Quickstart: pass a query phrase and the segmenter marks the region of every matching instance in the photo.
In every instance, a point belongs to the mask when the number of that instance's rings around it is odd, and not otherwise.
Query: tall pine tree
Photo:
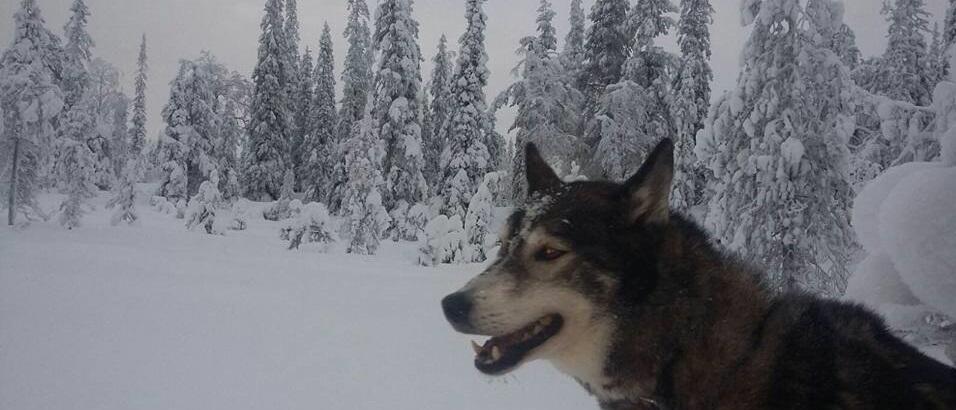
[[[342,191],[347,180],[346,171],[343,159],[344,152],[341,146],[349,139],[356,123],[362,118],[367,102],[371,80],[372,52],[369,22],[370,14],[365,0],[348,0],[349,13],[344,36],[348,44],[342,75],[343,92],[336,125],[336,139],[339,143],[333,158],[334,166],[331,187],[328,193],[328,207],[331,212],[337,212],[341,209]]]
[[[146,138],[146,124],[147,120],[146,109],[146,93],[148,74],[147,49],[146,36],[147,35],[143,34],[140,46],[135,81],[135,94],[133,103],[132,124],[130,131],[130,153],[133,158],[138,158],[142,156]]]
[[[929,55],[926,37],[930,32],[928,19],[929,15],[925,8],[925,0],[896,0],[894,4],[885,3],[883,11],[890,25],[886,49],[877,66],[875,75],[861,85],[869,91],[896,100],[924,106],[931,103],[933,89],[938,81],[935,77]]]
[[[65,107],[68,109],[78,102],[83,97],[90,82],[88,71],[92,56],[93,41],[86,29],[90,12],[83,0],[74,0],[70,8],[71,14],[64,28],[66,43],[64,47],[63,61],[62,86],[65,96]]]
[[[57,37],[45,27],[45,22],[35,0],[22,0],[19,10],[14,15],[14,36],[11,46],[5,50],[0,58],[0,105],[3,117],[3,126],[0,132],[0,163],[9,164],[10,168],[0,171],[10,182],[6,187],[8,215],[8,225],[15,225],[17,213],[21,213],[29,218],[45,216],[38,206],[35,197],[40,169],[42,144],[50,144],[53,132],[50,122],[59,115],[63,105],[63,94],[57,82],[57,76],[61,66],[62,50]]]
[[[680,62],[674,89],[673,117],[677,133],[675,137],[675,165],[674,186],[671,201],[675,208],[685,211],[700,203],[704,184],[705,170],[697,165],[697,159],[693,152],[696,136],[707,116],[710,104],[711,92],[710,84],[713,79],[713,74],[709,62],[712,55],[709,26],[714,22],[712,17],[714,10],[709,0],[681,0],[681,14],[678,24],[678,43],[681,50]]]
[[[484,175],[496,161],[494,142],[495,134],[488,114],[484,88],[487,84],[489,72],[486,66],[487,58],[484,33],[487,18],[482,9],[483,0],[466,0],[465,5],[466,28],[459,40],[459,52],[456,70],[452,82],[450,109],[440,137],[446,144],[441,159],[443,174],[441,193],[444,200],[443,211],[446,215],[465,215],[468,203]]]
[[[821,41],[840,28],[839,5],[835,0],[810,0],[804,7],[799,0],[763,0],[749,20],[754,27],[742,57],[744,65],[735,90],[722,97],[712,112],[698,141],[696,152],[714,174],[707,225],[723,244],[764,266],[769,276],[768,283],[777,290],[806,289],[818,293],[841,294],[846,282],[846,267],[852,241],[847,210],[852,193],[847,182],[847,134],[852,132],[853,114],[849,91],[854,85],[840,59]],[[806,21],[806,25],[793,29],[793,21]]]
[[[325,23],[321,39],[314,74],[313,112],[311,113],[313,125],[312,133],[308,135],[302,150],[305,159],[304,166],[301,172],[305,181],[303,188],[308,199],[314,201],[325,201],[331,186],[332,173],[334,168],[333,155],[338,144],[334,130],[337,122],[335,95],[334,60],[333,45],[329,26]]]
[[[498,96],[495,105],[507,103],[518,108],[517,115],[510,129],[515,132],[515,145],[517,149],[513,157],[511,189],[514,203],[522,203],[527,195],[527,178],[525,174],[525,161],[524,147],[529,143],[534,143],[552,163],[563,161],[557,168],[565,174],[572,164],[566,162],[572,155],[578,142],[575,134],[580,114],[577,110],[583,98],[581,93],[574,87],[573,74],[565,68],[565,61],[557,55],[552,20],[555,15],[548,0],[542,0],[537,19],[537,35],[524,38],[518,51],[523,57],[516,71],[520,73],[520,79]]]
[[[428,122],[423,132],[423,144],[425,164],[425,177],[430,187],[438,187],[442,179],[440,162],[441,153],[446,143],[441,137],[442,133],[441,129],[448,117],[451,99],[451,80],[453,73],[452,53],[447,50],[447,39],[443,33],[439,40],[437,54],[432,58],[433,66],[429,84],[430,106],[426,109]]]
[[[421,56],[418,44],[418,23],[412,16],[411,0],[384,0],[377,9],[373,42],[374,47],[379,53],[374,75],[372,105],[372,119],[375,132],[385,145],[383,166],[386,182],[384,203],[390,211],[404,203],[405,207],[423,202],[427,193],[427,186],[423,175],[424,163],[418,102],[421,85],[420,62]]]
[[[245,172],[245,196],[252,199],[278,199],[285,171],[291,167],[287,160],[292,132],[292,119],[288,107],[288,76],[291,71],[286,54],[289,50],[283,25],[282,0],[267,0],[265,7],[265,14],[262,20],[257,63],[253,73],[254,90],[251,105],[251,119],[248,125],[249,142],[248,147],[250,151]]]
[[[572,0],[569,15],[570,28],[566,36],[563,51],[563,55],[567,68],[576,76],[580,76],[580,71],[585,61],[585,52],[586,16],[582,6],[582,0]]]

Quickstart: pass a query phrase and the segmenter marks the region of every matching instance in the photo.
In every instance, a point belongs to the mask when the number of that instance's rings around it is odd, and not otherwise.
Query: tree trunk
[[[18,179],[18,167],[19,147],[20,143],[19,138],[14,138],[14,143],[11,179],[9,192],[8,215],[8,225],[13,226],[15,222],[16,208],[16,202]]]

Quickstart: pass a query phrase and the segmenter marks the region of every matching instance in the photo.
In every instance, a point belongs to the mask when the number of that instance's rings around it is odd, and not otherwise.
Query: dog
[[[544,359],[579,382],[607,410],[664,409],[956,409],[956,370],[929,358],[890,333],[881,318],[861,306],[797,293],[775,296],[762,284],[760,275],[744,263],[719,251],[700,228],[668,207],[673,171],[673,143],[665,139],[653,151],[635,175],[622,184],[607,182],[562,182],[531,144],[526,149],[526,168],[530,194],[527,202],[512,213],[503,232],[498,259],[459,290],[440,301],[446,318],[457,332],[491,337],[481,345],[473,342],[475,367],[486,375],[503,375],[535,359]]]

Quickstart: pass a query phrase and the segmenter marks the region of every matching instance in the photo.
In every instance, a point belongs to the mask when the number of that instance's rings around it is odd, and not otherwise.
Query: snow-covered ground
[[[474,371],[467,337],[455,334],[442,318],[439,299],[459,286],[481,266],[423,268],[415,266],[415,246],[387,243],[376,257],[288,250],[278,237],[279,223],[250,219],[249,230],[215,236],[186,231],[182,220],[157,212],[140,202],[140,225],[111,227],[103,196],[95,200],[98,209],[85,217],[81,228],[66,232],[54,222],[33,224],[19,232],[0,226],[0,410],[75,409],[200,409],[332,409],[592,409],[598,406],[574,382],[543,363],[534,363],[503,379],[491,379]],[[47,210],[56,203],[55,195],[42,197]]]

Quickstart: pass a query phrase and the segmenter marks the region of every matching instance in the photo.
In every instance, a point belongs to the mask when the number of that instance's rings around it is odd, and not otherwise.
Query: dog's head
[[[665,139],[655,148],[639,171],[623,184],[604,182],[563,182],[540,156],[533,144],[526,148],[526,167],[530,199],[512,214],[501,236],[502,246],[496,261],[461,289],[441,300],[445,315],[454,328],[460,332],[491,337],[483,346],[475,344],[475,366],[483,373],[497,375],[507,373],[527,361],[539,358],[550,359],[560,367],[578,366],[575,362],[594,362],[604,358],[609,328],[622,303],[639,303],[655,285],[656,275],[642,273],[645,268],[652,272],[654,236],[669,219],[668,199],[673,172],[673,144]]]

